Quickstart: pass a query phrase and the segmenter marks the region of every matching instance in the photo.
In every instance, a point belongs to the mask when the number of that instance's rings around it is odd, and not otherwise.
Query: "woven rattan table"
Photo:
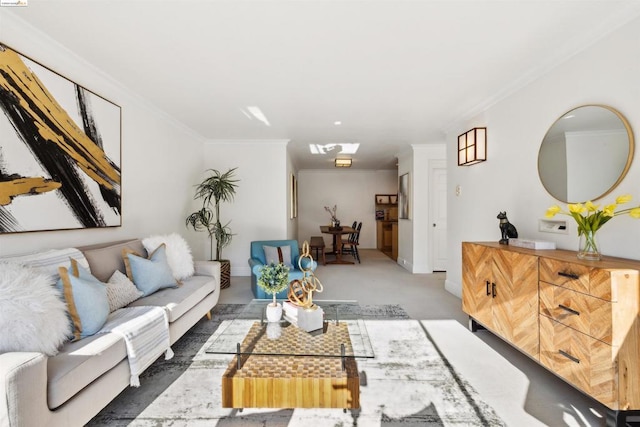
[[[253,300],[235,320],[223,322],[206,352],[213,353],[236,354],[222,377],[222,406],[228,408],[333,408],[352,409],[359,408],[359,391],[360,380],[357,367],[356,358],[370,358],[374,356],[365,326],[357,303],[353,301],[315,301],[325,311],[325,321],[322,329],[309,333],[284,320],[273,323],[265,322],[263,312],[270,300]]]

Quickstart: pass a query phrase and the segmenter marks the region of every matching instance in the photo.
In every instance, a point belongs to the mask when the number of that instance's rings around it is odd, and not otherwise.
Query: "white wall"
[[[637,80],[640,73],[640,19],[636,19],[570,59],[536,81],[469,121],[458,123],[447,136],[449,158],[448,191],[449,235],[447,290],[459,296],[461,292],[461,241],[497,241],[501,237],[496,214],[501,210],[506,210],[510,220],[517,228],[521,237],[554,241],[559,248],[576,250],[578,242],[575,223],[570,217],[566,217],[569,227],[569,235],[542,233],[538,231],[538,219],[543,218],[547,207],[559,203],[546,193],[537,175],[537,155],[540,144],[546,132],[556,119],[573,107],[586,104],[606,104],[619,110],[628,120],[632,128],[640,129],[640,85]],[[614,218],[598,233],[604,254],[640,260],[640,222],[626,216]],[[486,125],[488,129],[488,161],[468,167],[457,167],[455,153],[457,135],[473,127]],[[612,194],[600,202],[608,204],[618,195],[629,192],[634,198],[634,205],[640,204],[640,166],[636,149],[635,158],[626,177]],[[463,187],[461,196],[455,197],[455,185]]]
[[[195,243],[194,236],[186,232],[184,221],[188,211],[191,196],[188,190],[196,180],[199,167],[202,163],[202,139],[177,123],[136,96],[134,91],[122,86],[47,37],[11,14],[0,9],[0,40],[14,49],[120,106],[122,110],[122,227],[63,231],[0,234],[0,256],[114,240],[175,232],[183,234],[191,244]]]
[[[216,169],[222,172],[234,167],[238,168],[235,175],[239,180],[235,198],[232,203],[223,203],[220,208],[221,222],[231,221],[230,227],[235,234],[230,245],[223,249],[222,258],[231,260],[231,276],[250,276],[248,263],[251,241],[271,239],[287,239],[289,235],[289,213],[288,188],[289,170],[286,149],[288,140],[250,140],[236,141],[210,141],[206,143],[204,153],[204,169]],[[208,248],[209,242],[207,234],[202,232],[200,245]]]
[[[412,273],[429,273],[433,271],[429,250],[430,237],[429,188],[429,165],[431,161],[446,159],[446,147],[444,143],[433,143],[429,144],[413,144],[410,149],[398,155],[398,176],[409,173],[409,190],[410,194],[409,219],[399,219],[398,230],[399,239],[398,258],[397,263]]]
[[[378,171],[364,170],[302,170],[298,171],[299,196],[298,213],[298,238],[300,242],[307,240],[312,236],[321,236],[319,225],[330,225],[330,214],[324,210],[324,206],[332,207],[337,204],[337,217],[343,225],[351,226],[353,221],[362,221],[363,224],[359,242],[361,248],[376,248],[375,198],[375,194],[397,194],[397,172],[393,170],[382,170]],[[328,248],[331,244],[331,236],[323,235]]]

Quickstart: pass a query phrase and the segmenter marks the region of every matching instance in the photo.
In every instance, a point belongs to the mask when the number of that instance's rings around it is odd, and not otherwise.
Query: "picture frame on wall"
[[[410,204],[409,195],[409,173],[405,173],[399,177],[399,188],[398,201],[399,219],[409,219],[409,208]]]
[[[122,226],[121,175],[121,107],[5,45],[0,44],[0,162],[0,194],[0,233],[111,227]]]
[[[298,213],[298,209],[297,182],[295,175],[292,173],[290,177],[290,218],[292,219],[297,218]]]
[[[398,196],[396,195],[390,195],[390,203],[393,204],[397,204],[398,200]]]

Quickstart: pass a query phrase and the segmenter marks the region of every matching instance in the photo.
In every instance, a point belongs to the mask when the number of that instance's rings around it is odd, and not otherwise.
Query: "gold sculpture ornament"
[[[299,268],[303,273],[302,279],[292,281],[289,286],[288,297],[291,302],[305,309],[315,309],[316,307],[313,303],[313,293],[316,292],[321,293],[323,290],[323,286],[319,280],[314,274],[312,270],[313,260],[310,251],[309,243],[305,240],[302,246],[302,253],[299,258],[298,263]],[[309,259],[308,268],[304,268],[302,265],[302,259]]]

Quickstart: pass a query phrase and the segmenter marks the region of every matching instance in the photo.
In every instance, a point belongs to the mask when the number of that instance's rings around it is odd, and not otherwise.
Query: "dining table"
[[[333,250],[336,258],[333,260],[327,261],[326,264],[354,264],[354,262],[342,259],[342,236],[348,234],[356,232],[354,228],[347,226],[343,226],[338,229],[334,227],[326,226],[320,226],[320,231],[324,234],[328,234],[332,235]]]

